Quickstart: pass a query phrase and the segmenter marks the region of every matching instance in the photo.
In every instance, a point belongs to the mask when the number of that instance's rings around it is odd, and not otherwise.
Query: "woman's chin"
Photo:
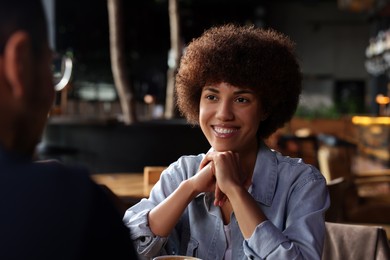
[[[235,150],[234,147],[223,145],[212,145],[212,147],[214,150],[214,151],[218,152],[233,151]]]

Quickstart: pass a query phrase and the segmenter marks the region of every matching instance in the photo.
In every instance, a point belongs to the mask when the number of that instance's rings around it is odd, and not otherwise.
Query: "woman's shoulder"
[[[177,174],[181,175],[186,179],[196,174],[196,173],[199,169],[200,164],[206,154],[202,153],[201,154],[195,155],[184,155],[178,158],[178,160],[169,165],[169,167],[163,172],[165,172],[177,175]]]
[[[180,156],[177,160],[169,165],[161,174],[160,180],[168,182],[174,185],[178,185],[180,183],[184,180],[188,179],[193,176],[198,172],[200,164],[206,154],[202,153],[197,155],[184,155]]]
[[[184,155],[180,157],[174,162],[169,165],[165,170],[163,170],[157,183],[153,188],[152,192],[153,194],[153,190],[159,190],[159,193],[165,193],[170,194],[179,186],[181,182],[190,178],[198,172],[199,166],[201,162],[205,155],[206,154],[200,154],[196,155]]]
[[[296,181],[304,179],[309,180],[318,180],[325,181],[324,177],[317,167],[306,162],[301,158],[297,158],[286,156],[274,150],[270,150],[273,155],[274,161],[277,168],[277,172],[284,178],[288,177],[292,178]]]
[[[303,186],[309,183],[320,185],[326,185],[326,180],[325,178],[318,168],[310,164],[304,162],[304,160],[300,158],[294,158],[286,156],[281,155],[277,155],[278,161],[278,170],[280,177],[284,179],[288,179],[293,182],[297,186]]]

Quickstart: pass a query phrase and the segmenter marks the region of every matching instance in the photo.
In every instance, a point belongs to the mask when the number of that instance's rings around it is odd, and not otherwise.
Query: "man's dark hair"
[[[40,54],[44,42],[47,41],[46,17],[43,8],[41,0],[0,0],[0,55],[3,54],[6,43],[11,35],[18,30],[26,31],[30,36],[34,53]]]

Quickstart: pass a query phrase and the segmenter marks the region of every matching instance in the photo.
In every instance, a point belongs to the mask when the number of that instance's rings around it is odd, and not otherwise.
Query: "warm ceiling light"
[[[390,125],[390,117],[378,117],[360,116],[353,116],[352,119],[353,124],[362,125],[371,125],[375,124]]]
[[[385,105],[390,103],[390,98],[387,96],[382,95],[384,94],[378,94],[376,97],[376,101],[378,104]]]

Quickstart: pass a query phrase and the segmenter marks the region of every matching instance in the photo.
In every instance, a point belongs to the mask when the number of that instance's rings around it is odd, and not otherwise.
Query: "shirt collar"
[[[275,191],[277,180],[277,161],[275,153],[271,150],[261,141],[259,148],[255,165],[255,167],[252,179],[252,184],[249,189],[249,191],[255,200],[267,206],[271,206]]]

